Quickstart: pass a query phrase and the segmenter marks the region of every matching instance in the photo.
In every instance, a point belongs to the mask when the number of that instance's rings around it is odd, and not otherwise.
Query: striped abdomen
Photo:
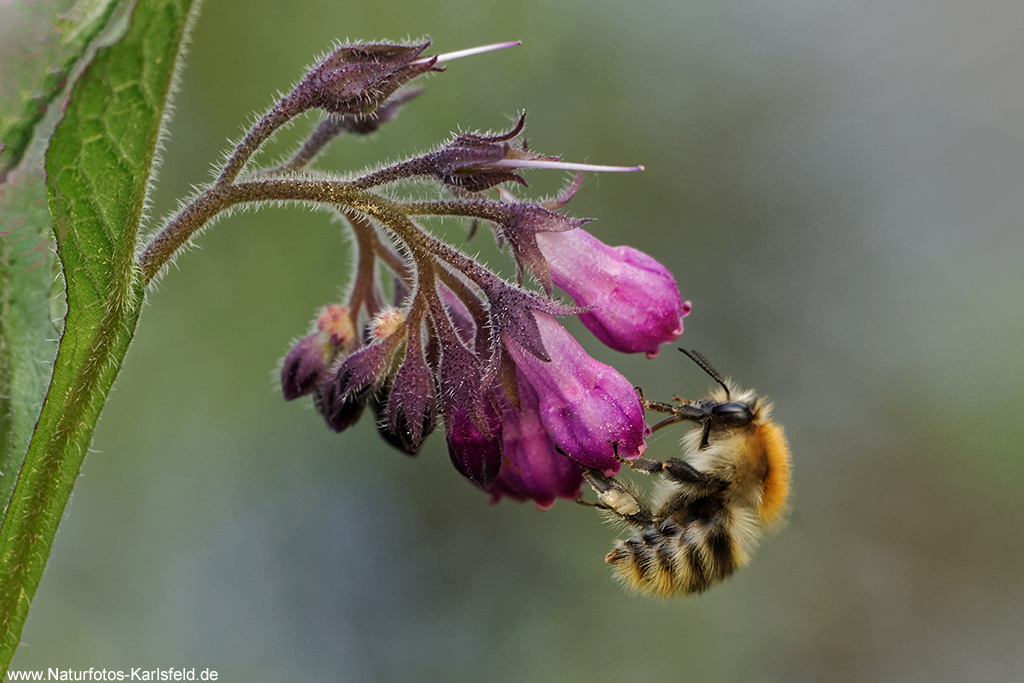
[[[618,542],[616,546],[606,557],[606,562],[613,564],[622,580],[629,586],[640,591],[660,595],[679,595],[700,592],[719,582],[745,563],[747,554],[738,544],[734,532],[735,520],[719,495],[697,499],[682,508],[677,507],[672,515],[653,524],[628,540]]]

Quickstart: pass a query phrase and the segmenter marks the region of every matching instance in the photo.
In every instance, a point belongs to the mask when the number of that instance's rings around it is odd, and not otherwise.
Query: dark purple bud
[[[281,374],[281,382],[285,400],[289,401],[313,392],[332,359],[335,347],[331,344],[329,335],[323,332],[317,332],[302,339],[290,350],[284,361]]]
[[[486,417],[485,406],[489,407],[483,393],[483,373],[480,360],[453,337],[441,339],[441,355],[438,376],[441,409],[446,432],[451,433],[457,412],[464,414],[472,421],[478,431],[489,437],[489,423]]]
[[[322,379],[335,356],[354,341],[355,335],[348,308],[338,304],[331,304],[322,308],[316,322],[318,331],[300,340],[287,355],[282,367],[281,383],[285,399],[289,401],[312,392]]]
[[[476,134],[461,134],[451,142],[437,151],[423,157],[422,161],[425,172],[434,176],[446,185],[473,192],[485,190],[505,182],[516,182],[526,186],[526,181],[512,169],[492,167],[493,163],[527,153],[513,149],[507,142],[522,132],[526,115],[522,115],[515,127],[507,133],[491,136],[484,136]]]
[[[372,394],[368,402],[373,412],[378,435],[388,444],[408,456],[416,456],[422,443],[418,444],[413,448],[408,438],[404,438],[389,428],[386,410],[390,395],[390,387],[387,386]]]
[[[409,455],[417,453],[426,436],[432,432],[436,424],[436,395],[433,375],[425,360],[421,344],[410,337],[405,359],[393,381],[388,397],[386,412],[378,427],[384,437]]]
[[[332,113],[346,115],[364,115],[370,113],[405,83],[428,71],[442,69],[435,67],[436,58],[417,58],[430,45],[429,41],[418,45],[373,44],[342,45],[316,65],[289,96],[299,109],[320,108]]]
[[[327,424],[335,431],[340,433],[358,421],[362,414],[365,407],[368,391],[362,394],[343,396],[339,393],[337,384],[328,382],[320,386],[314,397],[314,405],[323,416]]]
[[[491,136],[475,134],[464,134],[456,136],[451,142],[435,151],[377,171],[355,181],[358,187],[368,187],[425,176],[433,177],[454,190],[474,192],[485,190],[505,182],[515,182],[526,185],[525,181],[515,170],[520,167],[527,167],[533,162],[551,163],[557,158],[538,155],[526,150],[514,148],[506,142],[521,133],[525,117],[521,117],[516,126],[507,133]]]
[[[454,406],[450,418],[446,415],[446,437],[450,457],[457,470],[480,488],[488,490],[498,475],[502,465],[502,421],[488,401],[484,401],[484,410],[488,433],[479,430],[468,412],[458,405]]]
[[[331,387],[341,399],[380,387],[387,380],[393,365],[395,351],[401,339],[395,337],[363,348],[348,356],[324,384]]]
[[[513,148],[507,141],[518,135],[522,129],[525,117],[521,117],[518,123],[510,132],[492,136],[473,134],[458,135],[448,144],[433,152],[376,171],[354,181],[354,187],[367,188],[424,176],[435,178],[454,191],[477,192],[488,189],[505,182],[515,182],[526,186],[525,180],[516,172],[519,168],[545,167],[558,162],[557,157],[543,156],[524,149]]]

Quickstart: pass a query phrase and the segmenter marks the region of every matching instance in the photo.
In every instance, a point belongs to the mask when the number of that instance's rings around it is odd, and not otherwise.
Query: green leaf
[[[64,12],[69,0],[42,0],[35,2],[16,3],[17,15],[3,30],[4,54],[0,59],[0,181],[9,170],[19,164],[32,138],[34,128],[64,89],[69,76],[88,45],[107,25],[117,4],[116,0],[80,0]]]
[[[59,316],[50,312],[49,295],[54,286],[53,236],[47,204],[43,159],[46,143],[53,131],[57,112],[47,111],[94,37],[108,25],[117,3],[112,0],[81,0],[68,10],[69,0],[39,0],[8,7],[0,34],[0,149],[0,315],[0,510],[7,506],[50,380],[59,332],[50,319]]]
[[[49,206],[66,286],[68,311],[48,393],[0,533],[0,666],[5,672],[18,642],[27,612],[41,577],[57,527],[91,439],[97,419],[131,341],[142,305],[143,291],[135,259],[136,240],[160,130],[192,7],[192,0],[138,0],[127,36],[114,46],[100,50],[75,87],[65,118],[54,132],[46,162]]]
[[[54,263],[49,215],[46,203],[46,187],[40,159],[33,159],[0,185],[0,285],[0,509],[7,506],[46,392],[56,348],[57,330],[51,321],[48,298],[54,282]]]

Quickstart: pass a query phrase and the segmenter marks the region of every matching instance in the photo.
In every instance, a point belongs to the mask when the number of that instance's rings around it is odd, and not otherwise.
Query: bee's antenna
[[[731,398],[729,388],[720,374],[701,353],[695,350],[690,350],[679,348],[678,350],[685,354],[718,383],[722,386],[726,393],[726,398]]]

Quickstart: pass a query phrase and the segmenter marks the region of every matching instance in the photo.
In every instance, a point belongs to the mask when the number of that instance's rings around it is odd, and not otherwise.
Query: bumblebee
[[[585,478],[597,494],[599,503],[577,502],[600,509],[634,530],[633,537],[618,542],[605,558],[628,588],[659,596],[685,595],[704,591],[746,564],[764,532],[781,526],[786,511],[790,480],[790,453],[782,428],[770,420],[770,402],[750,391],[744,391],[723,378],[699,352],[680,349],[719,384],[704,400],[690,401],[674,397],[678,405],[648,401],[638,389],[644,410],[670,415],[651,431],[679,422],[695,423],[682,439],[682,457],[661,461],[644,458],[621,461],[635,471],[660,475],[667,484],[653,507],[637,491],[598,469],[583,467]]]

